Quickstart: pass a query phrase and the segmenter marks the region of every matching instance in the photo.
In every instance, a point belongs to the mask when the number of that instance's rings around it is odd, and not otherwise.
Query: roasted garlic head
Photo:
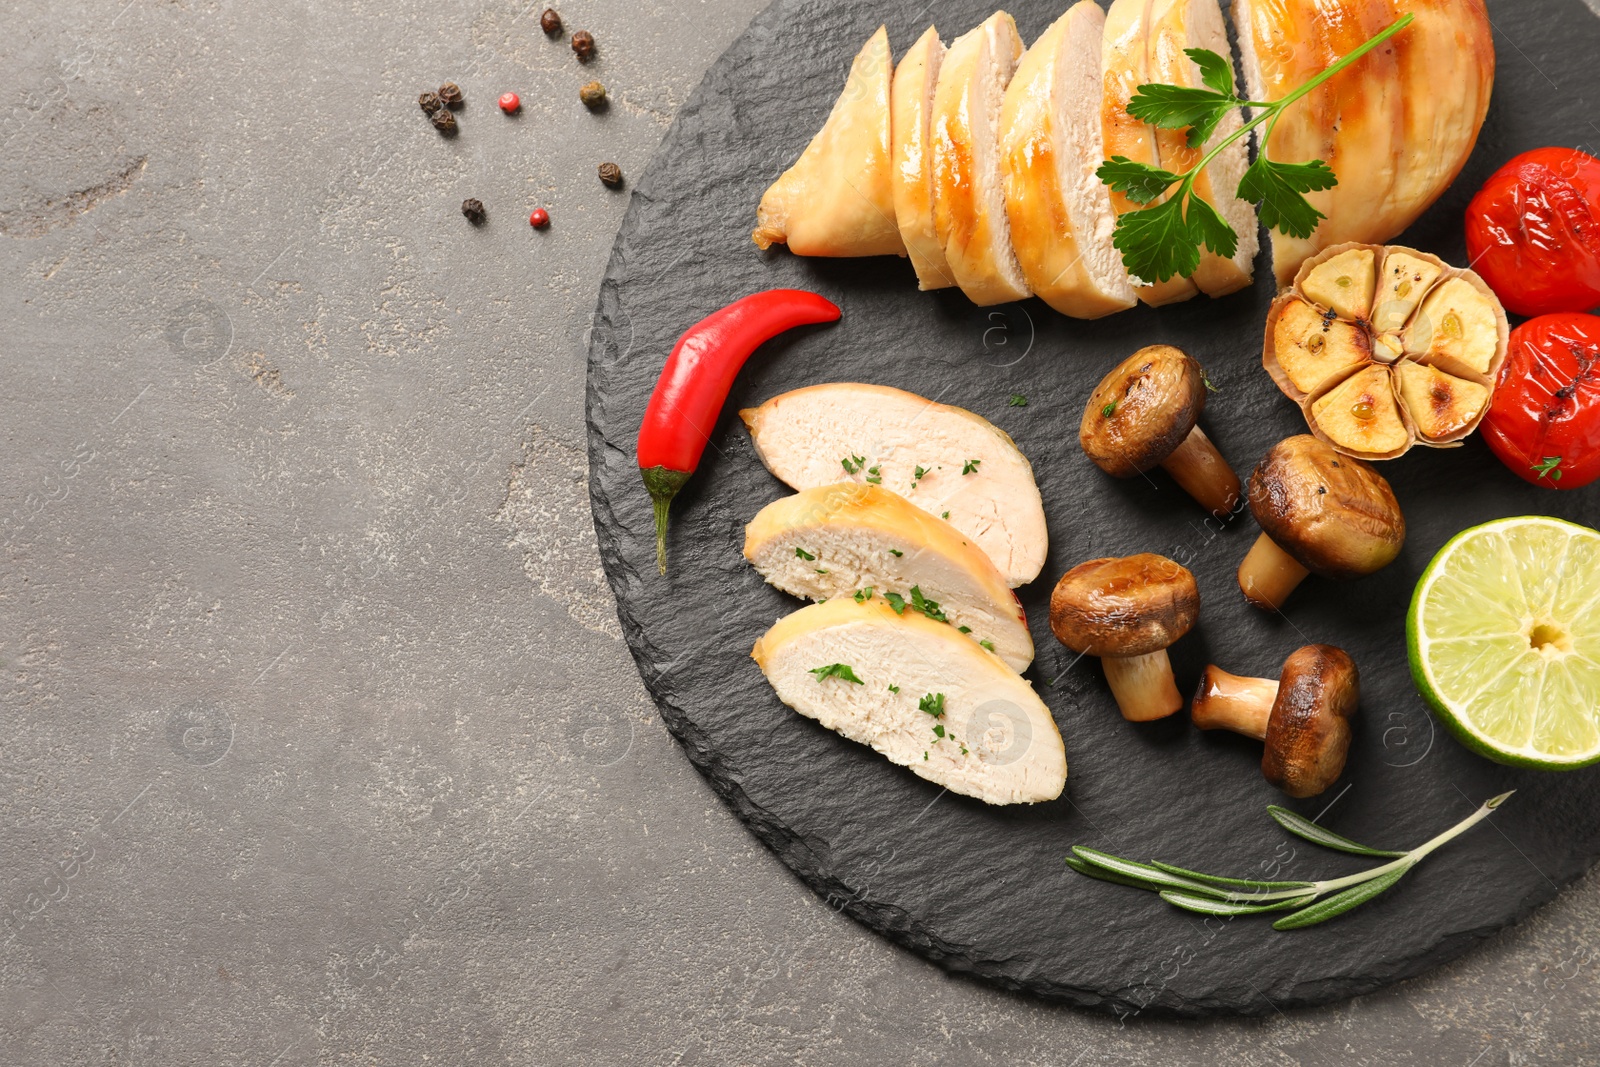
[[[1434,447],[1451,447],[1474,431],[1487,410],[1498,372],[1507,355],[1509,329],[1505,311],[1489,287],[1473,271],[1453,268],[1431,254],[1397,246],[1342,244],[1325,250],[1302,265],[1291,288],[1275,299],[1267,322],[1262,362],[1283,393],[1301,406],[1312,433],[1344,453],[1366,460],[1393,459],[1418,444]]]

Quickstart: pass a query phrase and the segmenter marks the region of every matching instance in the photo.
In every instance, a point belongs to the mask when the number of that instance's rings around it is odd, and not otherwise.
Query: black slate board
[[[1260,1013],[1357,995],[1444,962],[1548,900],[1600,854],[1600,768],[1556,776],[1510,770],[1469,754],[1435,724],[1408,680],[1402,623],[1412,586],[1432,554],[1459,529],[1498,517],[1540,512],[1600,524],[1600,488],[1562,495],[1530,487],[1503,469],[1476,437],[1456,451],[1418,450],[1383,467],[1406,508],[1411,530],[1402,558],[1378,576],[1345,586],[1311,579],[1280,619],[1246,607],[1232,574],[1257,531],[1248,516],[1219,531],[1166,479],[1108,480],[1077,451],[1075,430],[1086,395],[1105,371],[1142,344],[1174,342],[1200,358],[1217,387],[1206,429],[1242,474],[1278,439],[1305,427],[1259,366],[1260,337],[1271,289],[1264,257],[1253,291],[1079,324],[1035,302],[979,310],[955,292],[920,294],[904,260],[820,261],[757,251],[747,238],[758,198],[821,124],[858,46],[885,17],[896,56],[933,20],[948,39],[987,16],[994,0],[866,4],[779,0],[723,55],[677,118],[648,173],[638,180],[603,283],[589,346],[588,405],[592,500],[600,547],[628,643],[666,722],[695,764],[753,831],[829,904],[947,968],[1066,1002],[1128,1014]],[[740,555],[744,523],[785,489],[763,469],[733,411],[803,384],[852,380],[889,384],[973,409],[1010,432],[1033,462],[1048,511],[1053,544],[1043,575],[1022,594],[1040,652],[1030,676],[1062,727],[1071,771],[1064,797],[1038,807],[999,809],[948,794],[783,707],[747,654],[759,634],[799,604],[766,586]],[[1364,714],[1344,781],[1320,798],[1291,805],[1344,833],[1387,848],[1418,843],[1506,788],[1520,792],[1487,824],[1433,857],[1390,894],[1325,927],[1283,935],[1261,920],[1201,921],[1136,891],[1078,877],[1061,864],[1072,843],[1232,872],[1327,878],[1362,865],[1287,837],[1265,817],[1266,804],[1286,801],[1260,778],[1258,744],[1192,730],[1184,715],[1138,728],[1121,720],[1093,660],[1077,663],[1049,636],[1046,607],[1053,580],[1079,560],[1145,550],[1164,552],[1195,570],[1204,602],[1201,626],[1171,653],[1181,686],[1191,686],[1205,663],[1271,676],[1290,650],[1313,639],[1346,647],[1363,669]],[[679,332],[726,301],[773,285],[813,288],[841,305],[843,322],[774,340],[743,372],[699,472],[674,507],[671,577],[656,576],[648,501],[634,462],[634,440],[653,381]],[[1490,116],[1466,173],[1403,240],[1462,263],[1461,210],[1492,169],[1518,150],[1591,140],[1600,24],[1577,0],[1501,0],[1492,4],[1500,68]],[[1025,39],[1034,39],[1061,4],[1015,9]],[[1007,407],[1012,392],[1027,394],[1027,408]]]

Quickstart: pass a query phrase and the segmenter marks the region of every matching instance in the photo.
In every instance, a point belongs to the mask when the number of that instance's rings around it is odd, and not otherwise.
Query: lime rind
[[[1462,531],[1439,551],[1418,582],[1407,618],[1408,655],[1417,690],[1448,728],[1469,748],[1502,763],[1555,770],[1574,769],[1600,761],[1600,532],[1548,516],[1501,519]],[[1557,639],[1541,644],[1545,626]]]

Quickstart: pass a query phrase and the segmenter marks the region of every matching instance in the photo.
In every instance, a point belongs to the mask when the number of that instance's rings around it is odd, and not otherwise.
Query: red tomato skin
[[[1469,261],[1510,311],[1525,316],[1584,311],[1600,306],[1600,160],[1576,149],[1553,147],[1533,150],[1514,157],[1493,174],[1470,203],[1465,215]]]
[[[1549,489],[1576,490],[1600,478],[1600,316],[1568,313],[1542,316],[1528,321],[1511,332],[1509,349],[1490,408],[1481,427],[1486,443],[1508,468],[1529,482]],[[1548,457],[1560,457],[1560,479],[1540,474],[1537,469]]]

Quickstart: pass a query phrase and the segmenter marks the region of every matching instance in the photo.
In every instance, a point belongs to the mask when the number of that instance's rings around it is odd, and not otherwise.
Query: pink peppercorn
[[[550,222],[550,218],[548,212],[543,208],[536,208],[531,213],[529,217],[530,225],[535,228],[542,229],[548,226]]]
[[[508,92],[501,95],[498,100],[498,105],[502,111],[508,114],[512,114],[516,112],[520,109],[520,98],[515,92]]]

